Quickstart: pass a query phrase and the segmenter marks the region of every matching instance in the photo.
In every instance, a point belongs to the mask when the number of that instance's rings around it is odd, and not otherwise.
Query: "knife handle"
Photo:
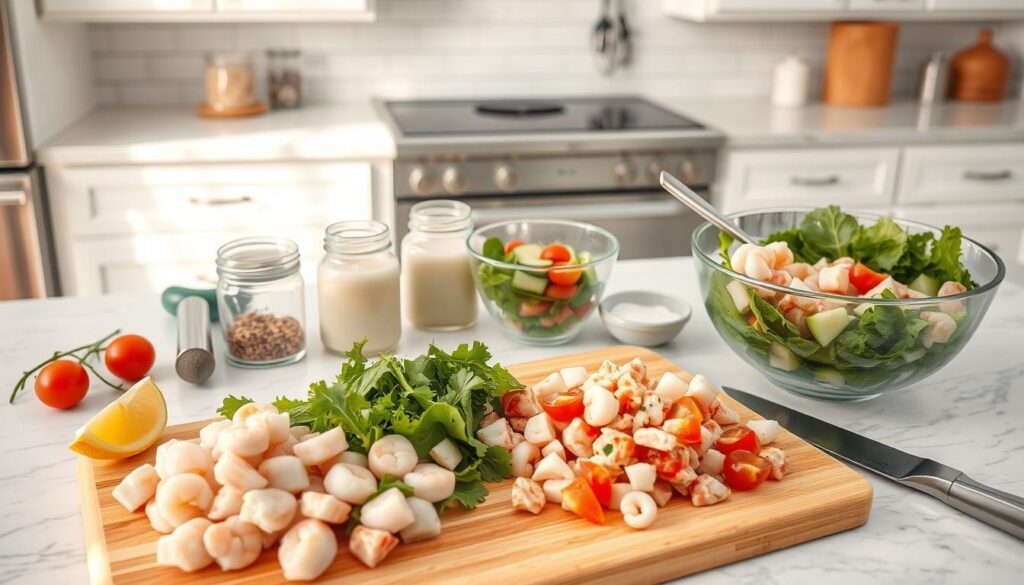
[[[962,473],[950,486],[947,503],[962,512],[1019,538],[1024,540],[1024,498],[995,489],[975,481]]]

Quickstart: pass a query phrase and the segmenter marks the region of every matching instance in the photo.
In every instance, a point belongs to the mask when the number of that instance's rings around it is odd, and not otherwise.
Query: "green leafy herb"
[[[226,418],[231,419],[237,411],[239,409],[246,404],[254,402],[252,399],[245,397],[237,397],[229,394],[223,401],[222,406],[215,411],[217,412]]]
[[[856,218],[843,212],[836,206],[816,209],[808,213],[801,222],[801,231],[805,249],[802,254],[806,257],[826,257],[832,259],[851,255],[851,247],[861,228]]]
[[[906,231],[889,218],[881,218],[872,226],[861,229],[853,243],[851,256],[877,270],[887,271],[891,270],[905,253],[907,246],[908,235]]]
[[[489,237],[484,243],[482,250],[483,256],[496,260],[503,260],[505,255],[504,250],[504,245],[501,239],[496,237]]]
[[[606,444],[602,450],[603,454],[607,456],[611,455],[614,450],[614,448],[612,444]]]

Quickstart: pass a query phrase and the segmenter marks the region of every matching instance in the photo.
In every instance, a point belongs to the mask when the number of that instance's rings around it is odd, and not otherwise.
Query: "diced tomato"
[[[539,320],[540,325],[547,327],[552,327],[562,323],[570,317],[574,315],[574,313],[571,308],[564,304],[555,315],[542,316]]]
[[[605,523],[604,513],[600,503],[587,480],[583,477],[577,477],[566,487],[562,491],[562,507],[595,524],[601,525]]]
[[[577,268],[576,269],[568,268],[563,268],[559,269],[553,269],[548,272],[548,277],[551,282],[558,285],[565,286],[573,285],[579,280],[582,275],[582,270]],[[555,262],[553,267],[567,266],[571,266],[570,262]]]
[[[723,465],[722,474],[726,484],[733,489],[739,491],[749,491],[764,483],[771,471],[771,464],[765,459],[746,450],[736,450],[727,454]]]
[[[620,392],[618,397],[619,401],[619,414],[634,414],[639,410],[639,406],[634,401],[634,395],[632,391],[624,390]]]
[[[590,312],[594,305],[593,301],[587,301],[574,309],[576,316],[581,319],[589,315]]]
[[[748,325],[753,326],[757,323],[757,319],[755,315],[752,312],[751,314],[747,316],[747,321]]]
[[[501,400],[502,407],[506,416],[515,417],[531,417],[539,413],[530,393],[525,390],[514,390],[509,391],[502,395]]]
[[[649,448],[641,445],[636,445],[634,453],[638,460],[648,463],[654,466],[658,477],[669,482],[677,481],[679,475],[685,466],[682,457],[682,451],[677,449],[667,452]]]
[[[597,438],[600,434],[600,428],[592,426],[587,423],[581,418],[580,423],[580,428],[584,433],[590,437]]]
[[[505,244],[504,251],[505,254],[508,254],[516,248],[524,244],[525,242],[521,240],[511,240]]]
[[[582,391],[575,387],[564,394],[555,394],[547,396],[542,402],[541,405],[544,410],[553,420],[566,423],[571,422],[573,418],[580,417],[583,415],[585,408],[583,401]]]
[[[554,262],[567,262],[571,260],[572,256],[570,250],[565,246],[558,244],[551,244],[543,249],[540,255],[541,260],[542,259],[550,260]]]
[[[603,466],[586,459],[581,459],[579,462],[582,477],[586,479],[599,503],[604,507],[608,507],[611,501],[613,478],[611,474],[607,468]]]
[[[698,424],[703,424],[704,421],[710,418],[710,413],[705,405],[691,396],[685,396],[676,401],[669,413],[669,418],[683,418],[688,413],[692,416],[698,419]]]
[[[856,288],[860,294],[864,294],[874,288],[886,278],[886,275],[878,273],[862,263],[858,262],[851,268],[849,275],[849,282]]]
[[[735,426],[724,431],[715,444],[716,449],[727,455],[733,451],[742,450],[748,451],[754,453],[760,452],[760,444],[756,434],[746,427],[740,426]]]
[[[542,301],[524,300],[520,303],[518,312],[520,317],[533,317],[545,314],[550,310],[552,303],[547,301]]]
[[[689,444],[697,444],[701,443],[702,436],[700,419],[696,416],[689,415],[682,418],[672,418],[666,421],[663,425],[663,430],[676,436],[678,441]]]
[[[577,292],[577,287],[574,285],[569,285],[567,286],[555,284],[550,284],[545,290],[544,296],[555,299],[562,300],[567,300],[572,298]]]

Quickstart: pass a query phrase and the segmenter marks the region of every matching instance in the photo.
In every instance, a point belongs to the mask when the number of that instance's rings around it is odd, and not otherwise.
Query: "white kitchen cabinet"
[[[859,209],[887,209],[893,201],[899,155],[899,148],[816,148],[812,149],[767,149],[730,151],[725,158],[725,176],[720,203],[727,212],[775,206],[817,206],[833,204]]]
[[[107,15],[129,16],[134,15],[171,15],[176,13],[195,14],[212,13],[214,9],[214,0],[41,0],[41,6],[43,13],[49,16],[66,18],[70,19],[77,18],[101,17]]]
[[[1020,0],[928,0],[927,3],[929,9],[936,11],[947,11],[968,12],[982,10],[1024,12],[1024,1]]]
[[[58,261],[64,292],[71,295],[91,295],[125,291],[158,290],[170,283],[198,285],[215,281],[214,261],[217,247],[231,239],[248,235],[276,235],[296,239],[304,256],[320,258],[324,228],[333,221],[372,218],[372,187],[370,163],[291,162],[279,163],[60,167],[47,169]]]
[[[1024,200],[1024,144],[997,144],[993,145],[960,145],[912,146],[905,149],[900,182],[899,201],[905,203],[958,202],[982,202]],[[1024,223],[1024,215],[1019,218]]]
[[[376,0],[40,0],[40,10],[44,19],[58,21],[97,22],[360,22],[372,22],[376,16]]]
[[[1017,0],[664,0],[663,7],[665,13],[671,16],[699,22],[758,21],[810,21],[855,20],[877,17],[903,20],[1000,19],[1024,18],[1024,2]]]
[[[886,12],[919,11],[924,10],[925,6],[925,0],[850,0],[849,9],[854,12],[866,11],[867,12]]]

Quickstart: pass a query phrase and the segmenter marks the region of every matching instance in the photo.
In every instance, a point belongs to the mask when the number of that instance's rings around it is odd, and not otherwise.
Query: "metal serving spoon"
[[[741,242],[756,244],[758,239],[744,231],[727,218],[679,179],[666,171],[661,171],[660,176],[660,183],[663,188],[677,199],[703,218],[713,225],[728,233]]]

